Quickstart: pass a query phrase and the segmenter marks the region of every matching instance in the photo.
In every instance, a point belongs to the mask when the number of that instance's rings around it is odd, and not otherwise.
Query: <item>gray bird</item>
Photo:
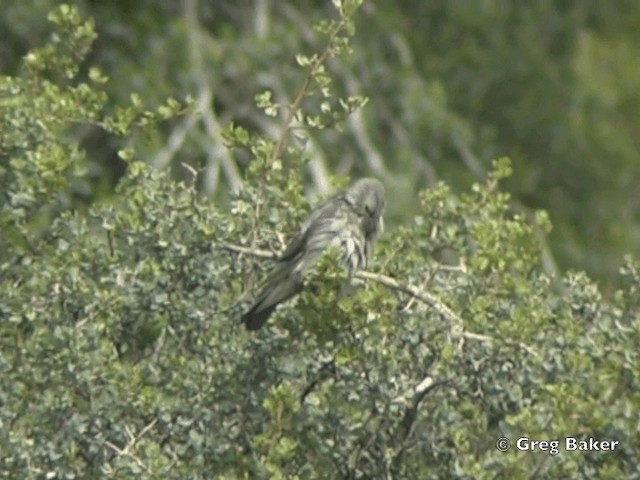
[[[351,276],[359,269],[365,268],[372,251],[372,244],[383,229],[383,214],[385,206],[384,186],[378,180],[371,178],[364,178],[356,181],[350,187],[331,198],[312,212],[308,219],[303,224],[300,232],[289,244],[266,279],[265,285],[251,308],[243,315],[242,320],[248,330],[256,330],[263,326],[277,305],[300,293],[303,287],[304,276],[328,247],[336,247],[341,255],[341,261]]]

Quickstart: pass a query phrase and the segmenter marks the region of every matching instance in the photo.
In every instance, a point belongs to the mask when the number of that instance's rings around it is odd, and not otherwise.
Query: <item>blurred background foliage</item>
[[[332,175],[357,177],[369,173],[385,178],[393,199],[387,221],[391,226],[401,224],[414,214],[416,190],[443,180],[460,191],[486,176],[490,159],[506,155],[514,161],[514,174],[505,187],[513,194],[515,207],[525,212],[541,208],[548,210],[554,223],[547,254],[547,270],[584,269],[612,291],[624,252],[636,253],[640,238],[637,181],[640,171],[640,69],[636,52],[640,37],[640,5],[636,2],[601,2],[592,0],[521,2],[504,0],[462,1],[403,1],[395,2],[366,2],[356,17],[353,54],[342,62],[329,61],[328,68],[338,94],[368,96],[369,104],[349,117],[342,132],[332,128],[313,132],[305,147],[310,160],[304,174],[310,194],[327,193]],[[270,89],[274,101],[286,105],[300,88],[302,77],[295,63],[294,54],[315,52],[319,38],[312,25],[333,15],[331,2],[257,0],[236,2],[189,0],[171,2],[86,0],[74,2],[82,12],[96,19],[97,38],[88,62],[98,65],[110,79],[106,89],[113,102],[127,102],[131,92],[143,93],[146,101],[161,103],[166,96],[196,98],[193,114],[168,122],[137,151],[154,166],[171,169],[176,178],[184,177],[183,161],[204,172],[198,188],[222,201],[238,189],[251,156],[224,148],[221,130],[232,122],[254,132],[276,138],[282,119],[257,114],[253,96]],[[0,22],[0,72],[15,75],[26,51],[43,43],[50,31],[45,18],[57,0],[4,0]],[[124,169],[115,141],[98,130],[84,127],[75,133],[91,159],[92,191],[84,193],[94,198],[111,190]]]

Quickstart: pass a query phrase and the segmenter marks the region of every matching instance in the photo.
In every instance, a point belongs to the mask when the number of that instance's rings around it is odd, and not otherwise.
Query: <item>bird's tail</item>
[[[301,279],[296,275],[291,275],[283,278],[270,279],[258,296],[256,301],[252,307],[242,316],[242,321],[248,330],[256,330],[262,327],[274,310],[278,304],[287,300],[301,292],[303,285]]]
[[[260,303],[256,303],[249,311],[242,316],[242,321],[248,330],[253,331],[257,330],[262,327],[274,310],[277,304],[269,306],[264,308],[259,308],[262,306]]]

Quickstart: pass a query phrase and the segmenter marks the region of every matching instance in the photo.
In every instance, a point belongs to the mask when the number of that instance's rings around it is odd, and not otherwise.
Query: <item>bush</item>
[[[94,37],[92,24],[69,7],[60,7],[51,17],[58,29],[52,43],[26,56],[22,76],[1,79],[2,227],[0,321],[0,475],[6,478],[490,478],[632,478],[639,475],[637,413],[639,407],[640,265],[630,258],[622,272],[627,285],[607,303],[595,284],[580,272],[553,279],[542,272],[540,237],[551,228],[544,212],[530,220],[509,210],[509,196],[500,191],[499,182],[511,173],[508,160],[498,160],[486,182],[459,196],[443,185],[421,192],[413,221],[385,235],[377,246],[372,271],[358,274],[365,284],[350,295],[340,294],[345,277],[329,255],[308,278],[312,287],[278,310],[265,329],[250,335],[237,322],[256,284],[308,210],[298,168],[304,161],[303,151],[287,147],[287,135],[300,117],[307,128],[332,127],[365,100],[350,99],[341,113],[301,117],[303,104],[294,105],[279,139],[271,141],[231,125],[225,135],[230,147],[247,149],[254,156],[244,184],[225,211],[210,204],[196,190],[198,172],[181,184],[135,158],[135,143],[156,121],[182,112],[175,100],[153,111],[144,109],[136,96],[130,106],[113,107],[100,89],[104,76],[90,67],[88,83],[80,80],[81,65]],[[86,203],[74,201],[74,193],[87,179],[86,158],[73,133],[82,124],[124,137],[121,155],[128,167],[114,194]],[[337,21],[325,23],[326,53],[299,60],[309,79],[302,91],[321,98],[330,82],[322,67],[325,58],[346,52],[353,9],[347,4]],[[620,442],[615,452],[524,452],[514,446],[523,435],[533,440],[561,440],[568,436]],[[257,99],[264,109],[281,109],[265,93]],[[495,449],[500,436],[512,441],[508,454]]]

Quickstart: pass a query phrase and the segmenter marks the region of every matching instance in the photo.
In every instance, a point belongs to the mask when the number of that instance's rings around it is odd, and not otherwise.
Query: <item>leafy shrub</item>
[[[637,413],[639,408],[640,266],[630,258],[622,272],[627,286],[605,303],[596,285],[580,272],[553,279],[542,272],[539,237],[551,228],[544,212],[532,220],[511,211],[498,183],[511,173],[508,160],[497,160],[487,181],[458,196],[443,184],[421,192],[413,221],[386,234],[377,246],[372,271],[358,274],[364,284],[348,296],[341,293],[345,277],[330,256],[320,262],[300,297],[279,309],[266,328],[252,335],[236,323],[252,290],[307,210],[298,168],[304,161],[303,150],[288,146],[287,135],[299,126],[331,128],[365,99],[346,99],[341,113],[322,107],[319,116],[303,117],[303,104],[294,105],[279,139],[271,141],[231,125],[224,135],[230,147],[247,149],[254,158],[244,185],[224,211],[198,196],[195,177],[180,184],[135,158],[137,131],[182,111],[175,100],[154,111],[145,110],[137,99],[128,106],[112,108],[100,88],[103,75],[89,68],[89,84],[78,78],[93,36],[93,26],[70,7],[60,7],[51,17],[57,27],[53,42],[27,56],[22,76],[0,79],[3,113],[1,117],[2,250],[0,254],[0,475],[7,478],[505,478],[630,478],[639,476]],[[90,124],[125,138],[121,154],[128,167],[115,192],[86,206],[73,201],[73,190],[84,181],[86,159],[73,134],[79,124]],[[298,59],[308,78],[302,90],[340,105],[321,66],[327,57],[346,53],[355,3],[339,8],[340,19],[323,24],[328,41],[324,55]],[[515,442],[521,435],[540,440],[587,437],[621,442],[615,452],[546,452],[498,451],[494,445],[501,436]],[[265,93],[257,100],[268,111],[281,109]]]

